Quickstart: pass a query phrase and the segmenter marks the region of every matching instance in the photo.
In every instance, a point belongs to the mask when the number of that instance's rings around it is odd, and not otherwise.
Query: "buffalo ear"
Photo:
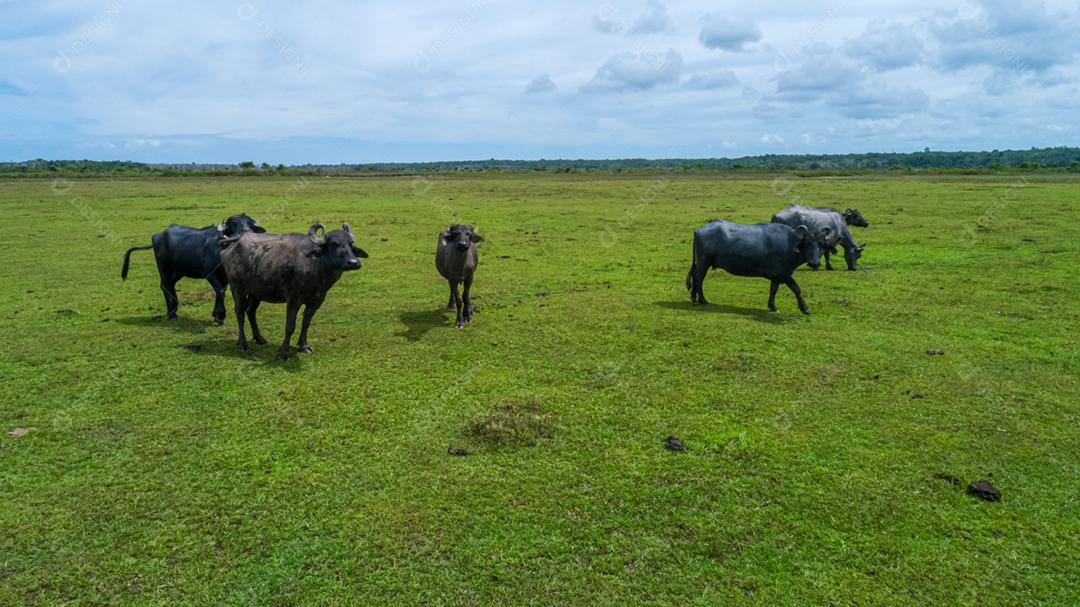
[[[484,238],[480,235],[479,234],[474,232],[471,237],[471,241],[474,243],[479,243],[484,241]]]
[[[254,219],[251,228],[253,232],[258,233],[265,233],[266,229],[262,225],[261,223]]]
[[[798,240],[793,251],[797,252],[801,252],[801,246],[805,239],[809,231],[805,225],[799,225],[795,230]]]
[[[352,249],[353,254],[360,258],[368,258],[369,256],[367,252],[360,248],[355,246],[351,246],[351,251]]]
[[[355,238],[351,228],[348,223],[343,223],[343,230],[347,237],[350,244],[355,243]]]
[[[225,220],[222,220],[216,227],[218,232],[220,233],[224,233],[225,229]]]
[[[859,251],[861,251],[865,248],[867,243],[863,242],[858,248]]]
[[[822,230],[822,234],[827,237],[831,232],[831,228],[828,226],[824,226]]]

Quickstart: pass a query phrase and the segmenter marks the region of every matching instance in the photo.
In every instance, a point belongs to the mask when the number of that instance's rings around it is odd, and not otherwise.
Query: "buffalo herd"
[[[132,247],[125,252],[121,278],[128,278],[131,252],[153,249],[169,319],[176,319],[179,302],[174,285],[182,278],[206,278],[216,294],[212,319],[223,325],[225,317],[224,293],[227,286],[232,290],[241,351],[248,349],[244,318],[257,345],[268,343],[258,328],[256,313],[261,302],[286,304],[285,335],[277,356],[284,361],[292,354],[291,341],[300,307],[304,310],[296,351],[312,353],[307,334],[312,318],[343,273],[359,269],[367,253],[356,245],[352,228],[345,222],[340,230],[327,231],[322,224],[311,225],[307,233],[269,234],[256,219],[240,214],[229,217],[217,225],[199,229],[175,224],[152,236],[150,245]],[[774,214],[769,223],[741,224],[718,219],[694,230],[692,263],[685,282],[693,304],[706,305],[702,284],[709,270],[716,267],[736,276],[765,278],[770,281],[769,310],[776,312],[775,297],[781,283],[794,293],[801,312],[811,313],[792,274],[803,263],[817,271],[824,255],[827,270],[833,269],[828,256],[842,246],[848,270],[854,270],[866,244],[857,245],[848,226],[869,227],[857,208],[840,212],[834,209],[792,205]],[[452,224],[438,235],[435,259],[436,269],[449,285],[448,309],[455,309],[457,329],[472,321],[471,287],[478,263],[477,244],[484,240],[470,224]]]

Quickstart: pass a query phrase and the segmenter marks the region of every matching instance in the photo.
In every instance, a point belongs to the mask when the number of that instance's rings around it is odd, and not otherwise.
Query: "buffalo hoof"
[[[179,319],[178,315],[174,314],[172,314],[167,316],[167,320],[174,321]]]
[[[214,316],[213,321],[220,326],[224,324],[225,320],[224,316],[220,318]]]
[[[297,347],[297,351],[303,353],[309,353],[307,354],[313,353],[312,347],[308,344],[302,344]]]
[[[277,358],[282,361],[286,361],[290,356],[292,350],[288,347],[283,347],[279,349],[277,354]]]
[[[465,322],[462,320],[458,320],[456,323],[456,328],[461,329],[464,327]]]
[[[769,306],[769,311],[775,313],[779,312],[778,308],[775,306]]]
[[[811,314],[810,308],[806,307],[800,307],[800,311],[804,314],[807,315]]]
[[[249,348],[249,346],[247,342],[239,342],[238,346],[242,352],[247,352]]]
[[[265,338],[260,335],[261,336],[257,336],[253,337],[253,339],[257,345],[266,345],[268,342]]]

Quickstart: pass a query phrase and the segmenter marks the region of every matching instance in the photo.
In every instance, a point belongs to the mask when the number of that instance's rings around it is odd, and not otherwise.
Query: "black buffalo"
[[[835,246],[840,243],[844,250],[844,257],[849,271],[855,271],[858,267],[858,262],[866,245],[857,245],[847,225],[855,225],[865,227],[869,225],[857,209],[848,209],[842,214],[834,209],[807,207],[799,205],[792,205],[772,215],[772,222],[784,224],[793,227],[805,225],[811,230],[830,229],[826,239],[824,253],[826,270],[832,270],[830,255],[837,252]]]
[[[762,277],[771,281],[768,309],[776,311],[775,296],[780,284],[786,284],[796,296],[800,310],[805,314],[811,313],[792,274],[804,262],[812,268],[818,268],[827,231],[812,231],[803,225],[794,228],[778,223],[739,224],[722,220],[716,220],[694,230],[692,266],[685,281],[693,302],[703,305],[707,303],[702,290],[702,283],[709,269],[717,267],[737,276]]]
[[[323,302],[329,289],[337,282],[343,272],[360,269],[361,263],[358,258],[368,258],[367,253],[354,245],[355,239],[349,224],[343,224],[342,230],[326,232],[322,224],[313,224],[307,234],[260,234],[248,233],[223,241],[221,257],[230,280],[239,332],[238,346],[246,352],[248,344],[245,334],[245,314],[250,322],[253,340],[259,344],[267,343],[258,328],[256,311],[262,301],[286,304],[286,326],[284,339],[278,351],[278,357],[285,361],[291,353],[290,341],[295,329],[297,312],[302,304],[305,308],[297,349],[301,352],[313,352],[306,335],[312,318]]]
[[[450,293],[447,309],[457,309],[456,327],[460,328],[471,321],[474,311],[471,301],[471,287],[478,261],[476,244],[484,240],[470,224],[453,224],[439,234],[436,255],[436,266],[439,273],[448,281]],[[458,293],[458,284],[463,284],[462,294]]]
[[[853,209],[848,207],[842,214],[843,217],[847,225],[858,227],[869,227],[869,221],[865,220],[857,208]],[[835,209],[826,208],[823,210],[830,210],[835,211]]]
[[[121,274],[122,279],[126,279],[129,269],[131,252],[153,249],[160,278],[160,287],[164,295],[168,320],[176,319],[179,302],[176,291],[176,283],[182,278],[205,278],[216,293],[213,318],[218,324],[223,324],[225,316],[224,295],[229,281],[221,263],[220,242],[221,237],[235,237],[247,232],[264,233],[265,229],[254,219],[243,213],[230,217],[217,226],[210,226],[200,229],[174,224],[162,231],[153,235],[151,245],[132,247],[126,251]]]

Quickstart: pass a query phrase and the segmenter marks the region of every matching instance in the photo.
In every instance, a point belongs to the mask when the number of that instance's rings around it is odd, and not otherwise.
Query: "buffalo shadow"
[[[220,339],[213,339],[203,342],[194,342],[176,345],[177,348],[184,350],[194,356],[211,356],[229,359],[248,365],[256,365],[260,367],[276,367],[291,372],[301,371],[305,363],[301,361],[305,357],[317,355],[318,350],[313,354],[299,353],[294,346],[288,361],[280,361],[277,357],[280,342],[267,337],[269,343],[260,345],[249,339],[249,348],[246,352],[239,349],[235,335],[227,335],[223,333]],[[238,367],[238,371],[243,368]]]
[[[450,327],[454,324],[447,321],[447,310],[440,308],[440,309],[402,312],[399,316],[400,322],[406,325],[407,329],[395,334],[396,337],[403,337],[412,342],[421,340],[428,331],[438,327]]]
[[[785,320],[781,313],[775,313],[768,310],[764,307],[760,308],[750,308],[725,304],[710,303],[705,305],[697,305],[690,301],[661,301],[654,304],[658,306],[674,310],[697,313],[719,313],[740,315],[755,320],[772,324],[783,324]]]
[[[221,326],[211,319],[199,319],[181,316],[174,320],[167,320],[164,314],[160,314],[152,316],[136,316],[114,319],[118,323],[131,326],[148,327],[160,327],[179,332],[184,332],[196,334],[201,334],[213,329],[221,329]]]

